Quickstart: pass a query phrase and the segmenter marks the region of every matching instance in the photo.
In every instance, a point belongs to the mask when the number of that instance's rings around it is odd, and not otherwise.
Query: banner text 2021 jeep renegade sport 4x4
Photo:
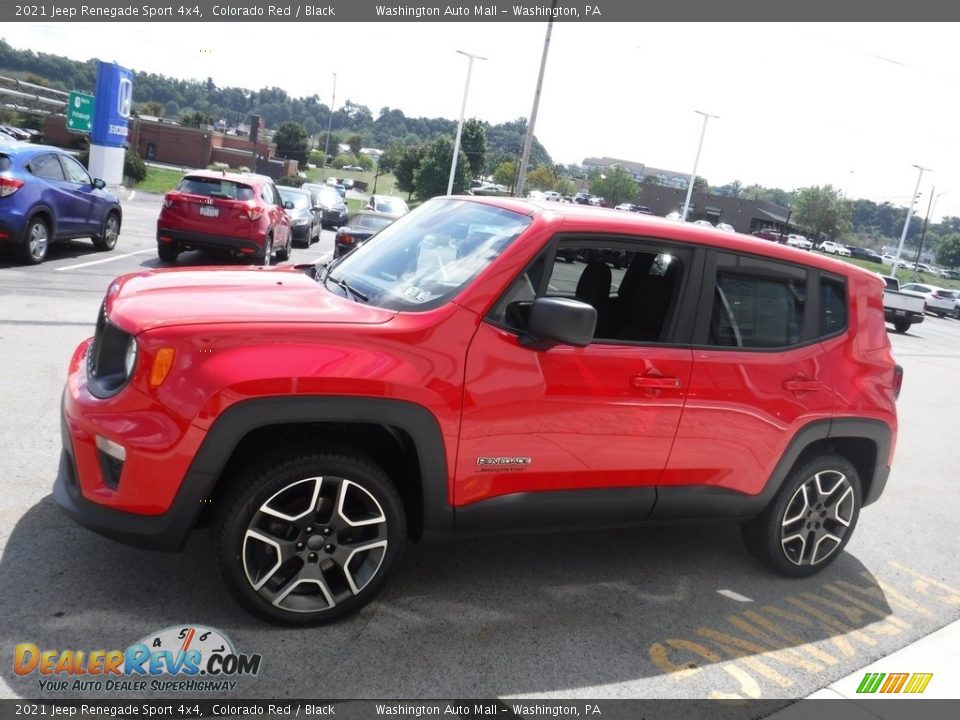
[[[896,436],[895,400],[901,380],[885,330],[879,277],[833,259],[756,239],[636,214],[507,199],[446,198],[431,200],[334,264],[303,268],[225,268],[148,271],[120,277],[108,288],[94,337],[80,344],[70,362],[62,414],[63,454],[54,498],[77,521],[109,537],[150,548],[179,549],[198,522],[210,520],[222,574],[235,597],[252,612],[276,623],[301,624],[327,621],[358,609],[375,595],[396,566],[406,539],[495,530],[608,525],[698,517],[737,521],[750,552],[774,570],[791,577],[813,574],[840,556],[864,507],[879,498],[888,477]]]

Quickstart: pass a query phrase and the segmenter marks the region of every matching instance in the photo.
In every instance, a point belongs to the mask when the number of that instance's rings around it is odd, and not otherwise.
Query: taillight
[[[351,234],[344,232],[339,235],[340,236],[336,239],[343,244],[353,244],[355,239]]]
[[[246,215],[250,221],[255,221],[261,218],[263,214],[263,209],[250,202],[246,211]]]
[[[163,199],[163,204],[164,208],[170,208],[177,204],[177,197],[172,194],[166,194]]]
[[[24,185],[24,181],[16,178],[0,176],[0,197],[6,197],[13,194]]]
[[[893,389],[895,399],[898,399],[901,390],[903,378],[903,368],[897,364],[894,368]]]

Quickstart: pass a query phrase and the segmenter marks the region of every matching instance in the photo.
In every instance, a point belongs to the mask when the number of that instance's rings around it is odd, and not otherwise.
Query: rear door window
[[[54,180],[64,181],[66,179],[63,170],[59,161],[55,154],[44,154],[36,157],[30,161],[29,166],[31,173],[37,177]]]

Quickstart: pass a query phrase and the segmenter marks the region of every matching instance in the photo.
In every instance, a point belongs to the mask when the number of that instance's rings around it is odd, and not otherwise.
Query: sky
[[[587,156],[608,156],[690,174],[704,122],[697,110],[720,116],[708,122],[697,172],[715,186],[733,181],[789,189],[830,183],[850,197],[908,206],[920,172],[913,165],[925,166],[915,213],[924,216],[930,198],[937,196],[933,216],[960,215],[960,47],[957,24],[729,23],[554,23],[535,133],[556,162],[579,163]],[[409,116],[458,118],[467,74],[467,60],[457,49],[487,57],[474,63],[465,114],[494,124],[530,115],[547,24],[543,23],[214,23],[200,23],[118,23],[18,24],[0,32],[13,47],[62,55],[82,61],[95,56],[133,69],[187,79],[212,79],[218,86],[280,87],[293,97],[316,94],[329,105],[336,73],[336,108],[348,100],[368,106],[376,117],[382,107],[398,108]]]

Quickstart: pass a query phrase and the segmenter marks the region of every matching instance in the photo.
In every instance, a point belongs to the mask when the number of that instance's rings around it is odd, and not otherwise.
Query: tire
[[[176,243],[158,243],[157,248],[158,256],[161,261],[167,263],[171,263],[175,262],[179,254],[180,250]]]
[[[100,235],[93,238],[93,243],[96,249],[102,251],[108,251],[113,250],[116,245],[121,225],[119,215],[115,212],[111,211],[107,215],[104,220]]]
[[[265,241],[265,245],[264,250],[259,259],[259,263],[265,267],[270,266],[273,253],[273,238],[269,235]]]
[[[19,247],[20,257],[25,263],[34,265],[42,263],[46,257],[50,242],[50,233],[48,224],[41,217],[33,217],[28,224],[23,243]]]
[[[797,577],[813,575],[829,565],[838,557],[855,529],[861,505],[861,484],[856,469],[847,459],[835,454],[823,454],[807,461],[793,469],[767,508],[757,517],[741,526],[743,539],[749,551],[765,565],[783,575]]]
[[[895,329],[899,333],[906,333],[909,329],[912,323],[908,320],[895,320],[893,324]]]
[[[292,236],[288,238],[287,245],[282,248],[276,250],[276,260],[279,262],[283,262],[288,260],[290,256],[292,249]],[[309,246],[309,238],[308,240],[308,248]]]
[[[214,536],[220,569],[227,587],[240,605],[263,620],[292,627],[327,623],[359,610],[381,590],[399,561],[406,541],[406,521],[402,501],[386,473],[366,456],[341,449],[320,451],[291,448],[270,454],[244,472],[219,504],[214,521]]]
[[[953,311],[951,314],[951,317],[956,320],[960,320],[960,305],[956,306]]]

